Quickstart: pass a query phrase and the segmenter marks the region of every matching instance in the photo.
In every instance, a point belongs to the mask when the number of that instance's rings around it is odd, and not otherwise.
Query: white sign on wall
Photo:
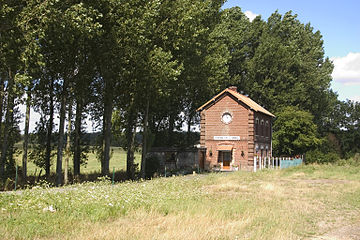
[[[241,140],[240,136],[214,136],[214,140],[233,140],[237,141]]]

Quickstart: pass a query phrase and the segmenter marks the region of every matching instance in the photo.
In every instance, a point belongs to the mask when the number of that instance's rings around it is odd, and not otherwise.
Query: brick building
[[[275,116],[248,97],[237,92],[236,87],[229,87],[218,94],[199,108],[198,107],[201,117],[200,150],[199,163],[201,168],[208,170],[215,168],[226,170],[251,169],[253,166],[253,160],[255,155],[264,157],[271,156],[272,150],[272,118]]]

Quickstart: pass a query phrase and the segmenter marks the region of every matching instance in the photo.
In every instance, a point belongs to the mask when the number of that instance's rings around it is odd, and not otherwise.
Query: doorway
[[[204,170],[205,166],[206,150],[206,148],[204,152],[204,150],[200,150],[199,163],[199,168],[202,170]]]
[[[230,164],[232,160],[231,153],[233,152],[229,151],[219,151],[219,162],[222,162],[222,169],[226,170],[230,170]]]

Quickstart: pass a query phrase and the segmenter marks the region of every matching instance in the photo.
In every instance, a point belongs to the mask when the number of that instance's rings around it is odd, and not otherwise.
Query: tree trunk
[[[104,135],[103,144],[103,158],[101,168],[101,172],[103,176],[108,175],[109,175],[109,170],[110,154],[111,134],[111,130],[112,110],[113,103],[112,99],[112,95],[110,91],[105,91],[110,94],[106,94],[105,98],[104,115],[104,120],[103,137]]]
[[[148,141],[147,143],[148,137],[148,124],[149,106],[149,99],[147,99],[145,114],[143,126],[143,134],[142,149],[141,168],[141,176],[144,180],[146,176],[146,161],[147,147]]]
[[[14,85],[14,80],[13,78],[11,69],[9,67],[8,71],[8,75],[9,75],[7,90],[8,88],[8,95],[6,111],[4,127],[4,132],[3,137],[2,148],[1,157],[0,172],[1,178],[6,179],[5,172],[6,158],[7,158],[9,143],[8,143],[10,135],[10,131],[13,118],[14,97],[13,89]]]
[[[127,179],[134,179],[135,177],[134,153],[135,147],[134,145],[135,141],[136,131],[135,114],[133,108],[133,98],[130,102],[130,106],[128,110],[128,114],[126,130],[127,148],[127,170],[126,168],[127,175]]]
[[[187,122],[187,146],[191,145],[190,144],[191,138],[191,126],[192,120],[191,122],[192,118],[192,114],[189,114]]]
[[[27,179],[27,164],[28,146],[29,129],[30,117],[31,99],[31,92],[28,88],[27,94],[26,109],[25,123],[24,132],[23,152],[22,165],[23,176],[23,180],[26,181]]]
[[[64,172],[64,184],[67,185],[68,183],[68,176],[69,160],[71,156],[71,128],[72,110],[72,103],[71,100],[69,104],[68,115],[68,121],[67,132],[66,149],[65,167]]]
[[[4,80],[0,75],[0,146],[2,146],[2,141],[3,137],[2,134],[2,124],[3,112],[4,96]]]
[[[171,113],[169,117],[169,121],[168,136],[168,146],[172,146],[173,144],[174,139],[172,138],[174,138],[173,133],[175,123],[175,119],[172,113]]]
[[[80,175],[80,171],[81,151],[81,133],[82,113],[82,99],[78,99],[77,102],[76,110],[75,123],[75,131],[74,150],[74,178],[76,178]]]
[[[59,130],[59,135],[57,153],[56,175],[56,185],[59,186],[62,184],[62,163],[63,153],[64,133],[65,119],[66,111],[65,106],[66,108],[66,103],[67,93],[66,95],[67,89],[67,81],[65,78],[63,85],[63,89],[61,95],[60,117]]]
[[[48,179],[50,175],[50,171],[51,153],[51,141],[53,128],[54,112],[53,85],[53,80],[51,80],[50,85],[50,106],[49,121],[47,131],[46,151],[45,160],[45,164],[46,178]]]
[[[130,179],[134,179],[135,175],[134,160],[134,146],[136,131],[135,133],[135,128],[132,123],[128,123],[127,132],[127,174],[127,178]]]

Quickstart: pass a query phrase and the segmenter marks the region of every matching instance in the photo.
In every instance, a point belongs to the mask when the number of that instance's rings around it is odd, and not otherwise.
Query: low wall
[[[163,172],[167,171],[179,170],[190,171],[199,167],[199,153],[198,149],[194,148],[188,149],[166,148],[154,148],[147,153],[147,157],[155,157],[159,160],[161,171]]]

